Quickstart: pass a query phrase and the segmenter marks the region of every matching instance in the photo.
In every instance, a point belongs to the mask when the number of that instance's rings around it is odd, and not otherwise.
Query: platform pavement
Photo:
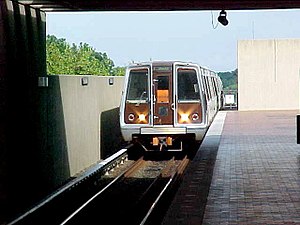
[[[296,145],[296,116],[299,111],[262,111],[244,112],[232,111],[224,112],[220,111],[217,118],[226,112],[226,119],[223,127],[219,120],[215,120],[211,127],[222,130],[221,134],[207,135],[194,159],[189,166],[184,176],[183,181],[164,219],[162,224],[196,224],[215,225],[219,224],[242,225],[260,225],[295,224],[300,225],[300,145]]]

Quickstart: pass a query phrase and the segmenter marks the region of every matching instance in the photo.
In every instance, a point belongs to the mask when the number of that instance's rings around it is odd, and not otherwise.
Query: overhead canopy
[[[218,10],[222,9],[229,10],[262,9],[279,9],[300,8],[300,0],[256,0],[258,1],[250,0],[181,0],[10,0],[25,5],[29,5],[34,8],[38,8],[44,11],[158,11],[181,10]]]

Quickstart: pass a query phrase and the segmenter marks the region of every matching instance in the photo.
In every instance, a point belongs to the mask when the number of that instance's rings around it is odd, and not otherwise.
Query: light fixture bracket
[[[219,24],[220,22],[223,26],[227,26],[229,22],[226,17],[227,17],[227,14],[225,10],[221,10],[221,11],[218,18]]]

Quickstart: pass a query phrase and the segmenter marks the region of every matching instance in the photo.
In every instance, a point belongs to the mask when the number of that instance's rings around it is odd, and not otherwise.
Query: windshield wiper
[[[143,91],[138,101],[138,104],[137,102],[135,106],[139,106],[141,102],[144,95],[145,93],[146,95],[146,91]]]

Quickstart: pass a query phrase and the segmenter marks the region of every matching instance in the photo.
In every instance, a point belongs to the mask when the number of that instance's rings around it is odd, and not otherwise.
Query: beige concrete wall
[[[239,110],[282,110],[299,109],[299,80],[300,58],[300,39],[296,40],[244,40],[238,42],[238,106]]]
[[[101,134],[104,130],[101,131],[101,114],[106,111],[119,107],[123,85],[123,77],[73,76],[60,75],[59,78],[59,82],[61,97],[61,101],[64,120],[65,133],[68,156],[70,172],[71,176],[85,169],[98,161],[102,158],[100,146],[101,146]],[[89,80],[87,85],[82,85],[82,78],[85,77]],[[109,79],[111,78],[115,80],[113,85],[109,85]],[[105,127],[105,129],[113,129],[113,127]],[[57,76],[49,76],[50,79],[55,77]]]

